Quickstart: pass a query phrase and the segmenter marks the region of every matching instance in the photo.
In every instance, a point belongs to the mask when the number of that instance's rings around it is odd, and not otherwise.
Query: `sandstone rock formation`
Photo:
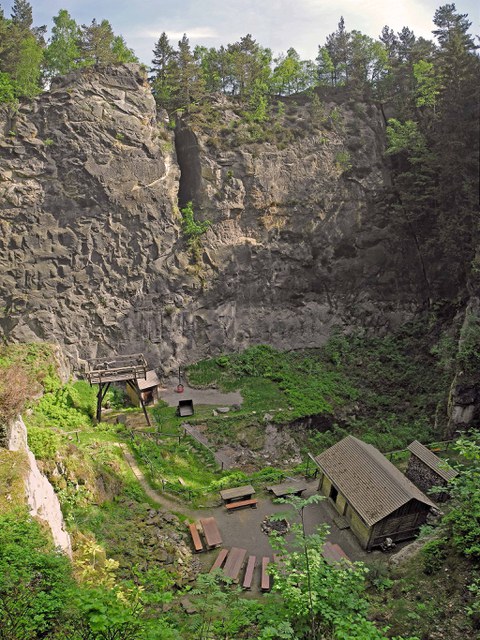
[[[7,448],[12,451],[25,451],[28,458],[28,470],[25,485],[26,496],[30,514],[45,522],[51,532],[54,545],[71,558],[72,552],[70,537],[66,529],[58,498],[52,486],[45,475],[41,473],[34,456],[27,443],[27,431],[23,420],[19,417],[12,425],[9,444]]]
[[[317,347],[337,324],[347,328],[359,325],[379,331],[409,316],[423,301],[421,270],[414,244],[403,228],[380,213],[375,197],[389,179],[384,154],[384,122],[376,105],[357,102],[338,104],[330,96],[321,97],[321,114],[315,113],[308,99],[288,104],[276,127],[290,135],[287,143],[247,140],[234,146],[225,131],[239,129],[238,117],[223,97],[211,103],[217,129],[197,119],[178,124],[175,132],[169,127],[167,114],[156,112],[154,99],[138,65],[123,65],[111,68],[90,68],[53,81],[51,89],[31,104],[22,105],[16,114],[0,113],[0,336],[17,340],[44,339],[60,343],[76,364],[92,356],[145,351],[152,365],[167,371],[181,363],[263,342],[282,348]],[[199,217],[213,222],[204,238],[200,262],[194,262],[181,231],[178,205],[192,199]]]

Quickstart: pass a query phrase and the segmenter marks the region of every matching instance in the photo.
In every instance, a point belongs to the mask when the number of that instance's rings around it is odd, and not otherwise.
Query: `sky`
[[[250,34],[262,47],[268,47],[277,55],[293,47],[302,58],[314,60],[318,53],[318,46],[324,44],[326,36],[336,30],[339,19],[343,15],[347,31],[355,29],[374,38],[378,37],[385,24],[397,32],[407,25],[418,36],[432,39],[433,19],[436,8],[448,2],[445,0],[207,0],[29,0],[33,8],[35,26],[46,25],[51,29],[53,16],[61,9],[66,9],[79,24],[89,24],[94,17],[98,21],[108,19],[116,35],[122,34],[142,63],[150,64],[154,45],[164,30],[174,47],[186,32],[192,47],[199,45],[216,48],[239,40],[243,35]],[[467,13],[472,24],[471,33],[480,34],[480,3],[476,0],[462,0],[455,3],[458,12]],[[0,0],[5,16],[9,16],[13,0]]]

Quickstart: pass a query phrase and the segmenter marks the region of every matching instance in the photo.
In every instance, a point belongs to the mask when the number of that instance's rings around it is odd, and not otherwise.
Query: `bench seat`
[[[229,550],[227,549],[221,549],[215,561],[210,570],[210,574],[211,573],[217,569],[220,569],[222,565],[227,557]]]
[[[270,561],[270,557],[262,557],[261,574],[261,591],[270,591],[271,585],[271,576],[267,572],[267,567]]]
[[[256,556],[249,556],[242,585],[244,589],[251,589],[256,560]]]
[[[203,545],[200,537],[199,532],[195,524],[193,523],[188,525],[189,529],[192,539],[195,551],[196,552],[202,552],[203,550]]]
[[[244,500],[235,502],[227,503],[225,506],[229,513],[236,509],[248,507],[255,508],[257,508],[258,500],[256,499],[251,499],[247,500]]]

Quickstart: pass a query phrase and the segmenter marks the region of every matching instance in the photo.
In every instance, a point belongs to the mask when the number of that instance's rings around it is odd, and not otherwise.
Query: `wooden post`
[[[103,383],[100,382],[98,387],[97,400],[97,405],[96,416],[97,422],[101,423],[101,417],[102,399],[102,395]]]
[[[111,383],[109,382],[105,383],[103,382],[99,382],[99,389],[97,395],[97,408],[96,417],[98,422],[101,423],[101,417],[102,405],[106,395]]]

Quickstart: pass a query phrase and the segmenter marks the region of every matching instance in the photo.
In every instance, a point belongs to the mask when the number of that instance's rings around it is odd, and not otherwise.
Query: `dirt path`
[[[126,444],[118,444],[121,448],[126,461],[127,461],[140,485],[149,498],[163,507],[174,513],[180,513],[190,518],[196,519],[198,513],[189,509],[183,504],[167,497],[166,496],[151,488],[143,473],[139,468],[132,454],[130,453]]]
[[[194,439],[206,447],[213,453],[216,463],[220,466],[222,470],[235,467],[235,461],[232,459],[223,452],[217,451],[212,447],[207,437],[195,427],[185,422],[182,426],[183,426],[186,432]]]

